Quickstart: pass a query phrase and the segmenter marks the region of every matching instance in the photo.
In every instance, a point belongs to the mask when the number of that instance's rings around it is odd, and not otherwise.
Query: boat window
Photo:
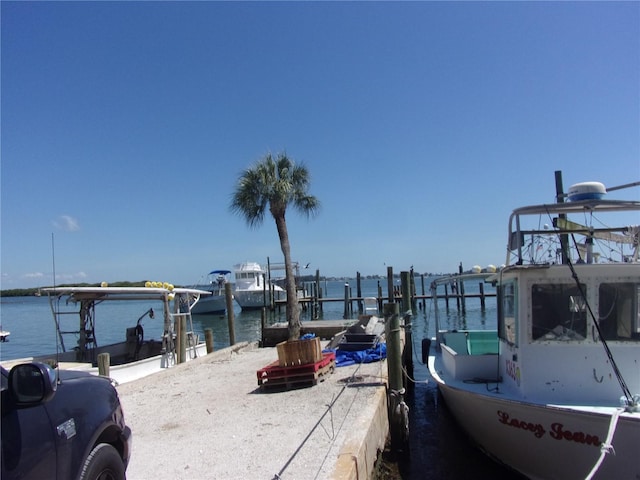
[[[498,305],[499,311],[498,334],[500,338],[512,345],[517,345],[517,324],[516,320],[517,316],[517,286],[515,281],[509,281],[500,286],[498,290],[499,298]]]
[[[631,283],[602,283],[599,288],[598,320],[601,333],[605,340],[625,340],[640,339],[640,285]]]
[[[582,295],[581,290],[586,296],[586,286],[582,285],[579,290],[575,284],[533,284],[532,289],[532,340],[580,341],[586,339],[586,324],[587,312],[586,303]]]

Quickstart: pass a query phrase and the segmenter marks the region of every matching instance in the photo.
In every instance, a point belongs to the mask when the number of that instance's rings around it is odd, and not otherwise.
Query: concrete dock
[[[340,367],[325,375],[315,386],[286,390],[263,390],[258,383],[257,372],[278,359],[276,347],[258,348],[257,343],[241,343],[145,378],[117,386],[126,420],[133,432],[133,450],[127,473],[128,480],[175,479],[343,479],[370,479],[377,456],[383,450],[389,430],[386,399],[387,369],[386,361]]]

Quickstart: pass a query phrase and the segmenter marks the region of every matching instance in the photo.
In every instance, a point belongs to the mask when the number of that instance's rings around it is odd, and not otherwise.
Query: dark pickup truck
[[[123,480],[130,456],[132,439],[130,428],[126,425],[117,391],[108,378],[95,376],[85,372],[55,370],[43,363],[27,363],[14,366],[10,372],[1,367],[1,480],[19,479]]]

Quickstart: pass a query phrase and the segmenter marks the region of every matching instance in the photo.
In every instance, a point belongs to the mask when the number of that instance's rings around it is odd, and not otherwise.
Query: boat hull
[[[201,297],[199,301],[192,307],[191,312],[193,314],[224,314],[226,311],[226,299],[224,295],[213,295],[205,297]]]
[[[260,309],[269,304],[269,292],[261,289],[257,290],[236,290],[234,293],[234,297],[240,307],[244,310],[253,310]],[[285,298],[284,291],[276,290],[274,293],[275,299],[279,299],[279,297]]]
[[[484,452],[499,462],[531,479],[559,480],[584,479],[595,467],[601,455],[600,445],[606,440],[616,408],[588,408],[541,405],[510,399],[500,393],[486,394],[447,384],[439,375],[433,358],[430,368],[448,408],[458,423]],[[640,478],[640,413],[621,413],[617,420],[612,441],[615,453],[608,453],[592,478],[597,479],[625,478],[630,479]]]
[[[109,371],[109,377],[121,384],[139,379],[172,367],[176,365],[175,355],[160,353],[160,343],[155,341],[146,342],[141,352],[149,354],[153,351],[153,355],[140,360],[110,364]],[[90,362],[77,362],[74,358],[75,352],[59,352],[61,353],[12,360],[2,363],[8,369],[15,364],[31,362],[33,361],[58,364],[60,368],[70,370],[83,371],[99,376],[99,368]],[[109,353],[112,359],[118,362],[122,359],[127,347],[123,342],[98,348],[97,353]],[[187,349],[185,357],[186,362],[208,355],[206,343],[199,343]],[[148,351],[147,344],[151,346]]]

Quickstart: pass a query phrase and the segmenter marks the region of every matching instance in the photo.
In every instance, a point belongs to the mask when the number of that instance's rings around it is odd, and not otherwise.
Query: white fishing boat
[[[228,270],[212,270],[207,276],[207,284],[197,288],[208,291],[211,295],[202,298],[192,307],[191,314],[224,314],[226,310],[226,303],[225,286],[228,282],[228,277],[232,272]]]
[[[640,201],[605,200],[606,187],[596,182],[572,185],[566,202],[525,207],[514,210],[509,220],[507,262],[495,273],[480,273],[440,279],[432,284],[432,298],[437,299],[438,287],[453,281],[482,278],[497,288],[497,329],[492,331],[446,330],[440,328],[440,319],[436,316],[436,338],[430,343],[429,368],[449,410],[479,448],[501,463],[531,479],[640,479],[640,300],[639,225],[629,226],[629,222],[639,222]]]
[[[209,295],[207,291],[189,288],[175,288],[168,285],[161,287],[87,287],[67,286],[41,289],[48,295],[57,333],[57,352],[31,358],[12,360],[11,364],[27,361],[37,361],[57,364],[62,368],[88,371],[97,375],[100,370],[98,365],[100,354],[109,353],[109,376],[119,383],[133,380],[207,354],[206,346],[193,331],[191,310],[201,297]],[[99,305],[139,301],[144,310],[134,324],[122,332],[124,341],[106,345],[100,345],[96,336],[97,310],[110,310]],[[163,335],[158,339],[145,338],[142,320],[148,317],[152,319],[160,314],[163,325]],[[71,336],[73,344],[68,343]]]
[[[234,298],[243,310],[259,309],[265,306],[272,305],[270,300],[272,296],[276,299],[282,299],[286,298],[285,290],[281,287],[271,282],[266,277],[266,271],[257,262],[245,262],[234,266],[235,281]]]

